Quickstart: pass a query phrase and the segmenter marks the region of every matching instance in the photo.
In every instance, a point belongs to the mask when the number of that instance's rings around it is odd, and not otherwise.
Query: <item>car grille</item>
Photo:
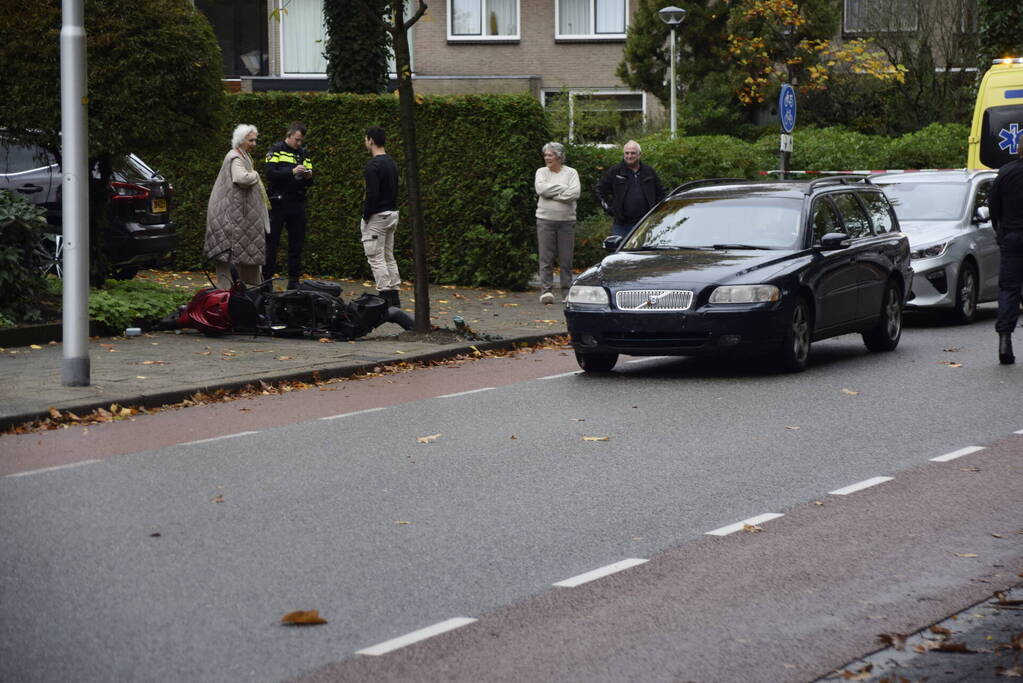
[[[616,306],[622,310],[688,310],[692,303],[693,292],[686,290],[624,290],[616,292]]]

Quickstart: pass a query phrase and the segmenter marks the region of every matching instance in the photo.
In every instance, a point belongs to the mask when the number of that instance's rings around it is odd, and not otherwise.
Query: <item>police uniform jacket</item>
[[[313,167],[307,151],[304,147],[293,149],[282,140],[273,145],[267,155],[265,170],[268,183],[267,190],[271,200],[278,200],[304,202],[306,198],[306,191],[313,181],[312,177],[299,177],[292,172],[295,165],[303,165],[311,171]]]

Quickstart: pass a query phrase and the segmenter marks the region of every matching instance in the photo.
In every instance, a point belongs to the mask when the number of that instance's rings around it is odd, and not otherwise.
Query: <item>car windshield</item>
[[[890,200],[899,219],[903,221],[924,220],[957,220],[963,215],[969,184],[961,182],[937,183],[928,183],[901,182],[888,184],[878,183]]]
[[[656,208],[640,225],[623,246],[623,250],[648,250],[698,248],[711,249],[797,249],[802,245],[801,216],[802,203],[799,199],[748,195],[740,196],[723,196],[668,200]]]

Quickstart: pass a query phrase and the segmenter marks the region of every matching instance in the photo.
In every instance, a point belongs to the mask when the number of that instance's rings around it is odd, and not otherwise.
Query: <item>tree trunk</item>
[[[391,0],[392,15],[394,20],[392,32],[398,82],[400,122],[404,144],[406,185],[413,241],[414,270],[415,328],[416,333],[425,333],[431,330],[427,252],[426,226],[422,210],[417,153],[415,110],[415,98],[413,86],[407,28],[405,24],[403,0]]]

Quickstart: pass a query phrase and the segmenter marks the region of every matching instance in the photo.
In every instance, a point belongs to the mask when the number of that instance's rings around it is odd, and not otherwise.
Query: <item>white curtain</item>
[[[559,35],[585,35],[591,33],[590,16],[590,7],[592,0],[559,0]]]
[[[620,34],[625,33],[626,29],[625,24],[626,0],[596,0],[596,33],[601,34]]]
[[[517,35],[517,0],[486,0],[487,12],[487,26],[486,35]]]
[[[281,5],[286,12],[281,11],[283,62],[283,71],[287,74],[324,74],[326,70],[326,61],[322,54],[326,37],[322,4],[322,0],[285,0]]]
[[[452,35],[481,35],[482,21],[480,4],[481,0],[452,0]]]

